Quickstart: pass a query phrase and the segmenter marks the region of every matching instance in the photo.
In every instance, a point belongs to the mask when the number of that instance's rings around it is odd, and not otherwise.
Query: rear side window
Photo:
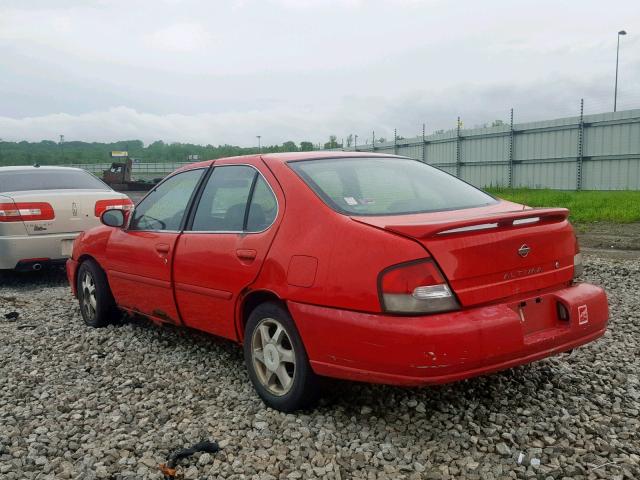
[[[455,177],[416,160],[393,158],[344,158],[334,159],[299,161],[289,163],[292,169],[331,207],[339,212],[356,215],[397,215],[469,208],[496,203],[494,198]]]
[[[38,168],[34,168],[30,170],[8,171],[0,172],[0,192],[10,192],[38,190],[78,189],[109,190],[108,186],[89,173],[81,170],[69,170]]]
[[[223,166],[215,167],[203,192],[194,216],[191,231],[229,232],[256,232],[264,230],[273,223],[277,212],[277,203],[270,188],[260,174],[251,166]]]
[[[266,182],[261,176],[258,176],[250,205],[247,221],[246,230],[250,232],[256,232],[264,230],[270,226],[276,218],[277,212],[277,202],[275,196]]]

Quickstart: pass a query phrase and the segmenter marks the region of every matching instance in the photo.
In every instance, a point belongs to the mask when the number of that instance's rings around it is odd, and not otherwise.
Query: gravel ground
[[[270,479],[279,478],[379,478],[486,479],[509,478],[640,479],[640,299],[640,262],[589,256],[585,278],[608,288],[612,316],[610,330],[602,340],[574,352],[494,375],[436,388],[408,389],[331,381],[325,398],[316,410],[296,415],[284,414],[265,408],[251,388],[238,347],[195,332],[156,327],[139,319],[101,330],[85,329],[62,273],[0,277],[0,314],[13,310],[21,314],[15,322],[0,316],[0,358],[3,384],[0,393],[0,479],[99,478],[162,478],[157,466],[172,451],[208,438],[220,441],[220,453],[197,455],[183,462],[178,472],[187,479],[204,478]]]

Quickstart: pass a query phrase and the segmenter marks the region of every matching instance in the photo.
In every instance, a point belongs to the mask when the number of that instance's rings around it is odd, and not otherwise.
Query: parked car
[[[92,175],[81,169],[62,167],[17,166],[13,167],[0,167],[0,269],[37,270],[48,264],[64,263],[70,255],[73,241],[80,232],[100,224],[100,216],[105,210],[115,208],[130,208],[134,206],[127,196],[116,192]]]
[[[174,172],[143,198],[132,213],[109,209],[102,214],[103,225],[79,235],[66,268],[86,325],[100,327],[109,323],[115,307],[156,321],[194,328],[242,343],[250,379],[267,406],[288,412],[311,404],[317,397],[317,376],[401,385],[428,385],[453,381],[510,368],[578,347],[604,335],[608,318],[607,298],[602,288],[575,280],[583,265],[567,209],[534,209],[497,199],[440,170],[409,158],[363,153],[309,152],[230,158],[192,164]]]

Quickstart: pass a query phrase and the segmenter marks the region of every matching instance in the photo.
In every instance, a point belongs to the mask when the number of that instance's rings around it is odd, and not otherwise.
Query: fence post
[[[397,135],[397,129],[394,129],[394,155],[398,155]]]
[[[578,126],[577,154],[576,175],[576,190],[582,190],[583,164],[583,150],[584,128],[584,99],[581,99],[580,106],[580,118]]]
[[[357,142],[358,136],[356,133],[354,136],[354,151],[358,152],[357,146]]]
[[[461,175],[461,146],[460,123],[460,118],[458,115],[457,119],[457,123],[456,150],[456,175],[459,179]]]
[[[510,110],[510,122],[509,145],[509,155],[508,162],[509,160],[508,169],[508,187],[511,188],[513,187],[513,168],[514,146],[514,140],[513,117],[513,107]]]
[[[372,131],[372,152],[375,152],[375,142],[376,140],[375,135],[375,131]]]
[[[423,123],[422,128],[422,162],[426,164],[426,146],[425,133],[426,127],[425,123]]]

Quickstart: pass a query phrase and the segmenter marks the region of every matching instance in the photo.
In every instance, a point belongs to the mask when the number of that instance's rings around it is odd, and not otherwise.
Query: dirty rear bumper
[[[603,335],[606,330],[608,319],[608,308],[606,294],[602,289],[593,285],[582,283],[543,294],[515,300],[509,302],[436,315],[409,317],[370,314],[289,302],[289,308],[302,337],[313,369],[317,374],[346,379],[400,385],[425,385],[451,382],[501,370],[524,364],[584,345]],[[558,319],[558,303],[566,307],[567,320]]]
[[[54,262],[63,263],[67,256],[62,253],[61,248],[61,242],[74,240],[80,233],[74,233],[13,236],[0,236],[0,269],[22,269],[26,265],[41,264]]]

